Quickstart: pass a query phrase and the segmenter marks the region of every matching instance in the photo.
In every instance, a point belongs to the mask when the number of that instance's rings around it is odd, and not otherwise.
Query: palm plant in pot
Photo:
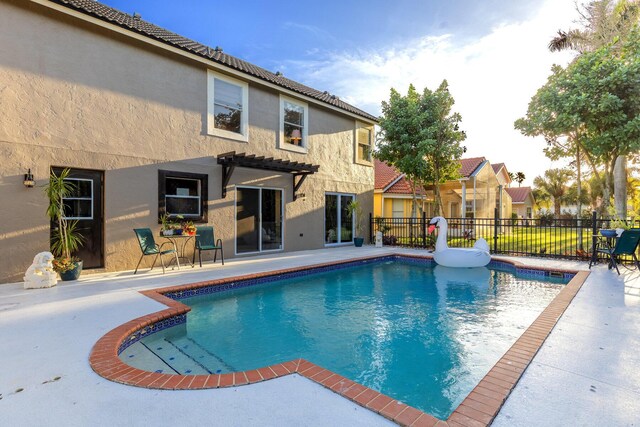
[[[77,221],[69,221],[65,218],[64,209],[64,199],[72,195],[76,185],[65,179],[69,177],[70,169],[65,169],[57,176],[54,171],[51,171],[49,182],[45,187],[45,192],[49,200],[49,206],[47,209],[47,215],[56,226],[51,237],[51,250],[55,257],[53,264],[54,270],[59,273],[62,281],[75,280],[79,277],[82,270],[82,261],[76,257],[71,255],[82,245],[83,237],[77,229]]]
[[[354,245],[357,247],[362,247],[364,240],[363,233],[364,225],[363,214],[361,204],[359,200],[353,200],[348,203],[347,207],[347,211],[350,218],[352,218],[355,222],[354,226],[356,231],[356,235],[354,238]]]

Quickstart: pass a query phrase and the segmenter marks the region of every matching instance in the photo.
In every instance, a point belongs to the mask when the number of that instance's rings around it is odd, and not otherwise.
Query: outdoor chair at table
[[[156,262],[159,256],[161,262],[163,273],[165,273],[165,265],[162,256],[172,254],[175,258],[176,264],[179,270],[180,267],[176,249],[172,245],[172,249],[163,250],[162,247],[166,244],[171,244],[170,242],[163,243],[162,245],[158,246],[155,241],[152,232],[150,228],[141,228],[133,230],[135,233],[139,243],[142,253],[141,257],[134,272],[135,275],[143,258],[146,256],[156,255],[152,265],[150,271],[154,268]]]
[[[640,263],[635,253],[640,242],[640,229],[630,229],[624,231],[616,240],[615,246],[611,247],[606,246],[603,248],[598,248],[596,252],[608,255],[609,259],[609,270],[614,266],[618,274],[620,274],[617,263],[616,257],[622,255],[631,255],[638,269],[640,270]],[[591,267],[591,261],[589,267]]]
[[[195,248],[198,253],[200,267],[202,267],[202,251],[214,251],[214,263],[216,262],[218,249],[220,252],[222,264],[224,266],[224,257],[222,243],[222,239],[215,240],[213,227],[209,226],[204,226],[200,227],[197,227]],[[195,265],[195,252],[194,250],[193,258],[193,262]]]

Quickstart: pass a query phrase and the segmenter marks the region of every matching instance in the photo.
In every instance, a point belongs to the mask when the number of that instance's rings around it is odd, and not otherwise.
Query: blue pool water
[[[438,266],[433,268],[401,261],[388,261],[363,265],[245,288],[180,300],[193,308],[187,317],[186,335],[181,353],[195,347],[209,356],[199,358],[209,372],[227,372],[253,369],[298,358],[303,358],[442,419],[447,417],[563,287],[562,283],[518,278],[511,273],[484,268],[454,269]]]

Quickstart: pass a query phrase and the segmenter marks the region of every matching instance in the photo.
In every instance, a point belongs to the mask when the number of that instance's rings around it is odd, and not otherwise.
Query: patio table
[[[170,241],[176,250],[177,256],[180,261],[186,260],[189,265],[193,268],[195,265],[192,261],[191,257],[187,256],[187,246],[192,239],[193,239],[193,247],[195,251],[195,239],[192,238],[197,237],[197,234],[192,235],[184,234],[179,235],[173,235],[167,236],[163,235],[162,237]]]

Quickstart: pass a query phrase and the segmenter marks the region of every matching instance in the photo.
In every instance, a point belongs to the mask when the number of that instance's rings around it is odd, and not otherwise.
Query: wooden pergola
[[[297,192],[308,175],[316,173],[319,169],[319,165],[315,165],[270,157],[252,155],[248,155],[244,153],[237,153],[234,151],[217,155],[217,163],[222,166],[222,198],[225,198],[227,192],[226,188],[233,173],[235,167],[242,167],[273,171],[283,173],[291,173],[293,181],[293,200],[297,200]]]

